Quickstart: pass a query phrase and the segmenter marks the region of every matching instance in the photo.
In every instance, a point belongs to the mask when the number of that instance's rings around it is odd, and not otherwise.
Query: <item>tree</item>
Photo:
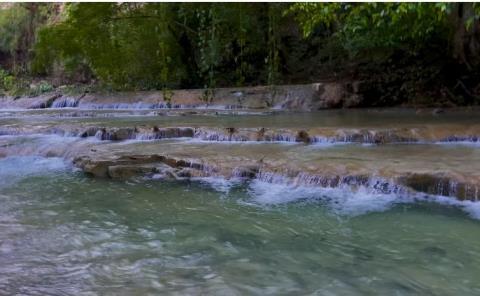
[[[346,49],[355,55],[360,52],[378,48],[393,50],[402,50],[414,53],[431,43],[437,43],[442,42],[450,48],[450,54],[469,66],[469,61],[465,52],[468,44],[478,49],[478,16],[475,12],[475,5],[470,3],[391,3],[297,3],[288,10],[294,14],[301,25],[305,36],[310,36],[320,24],[335,27],[335,34],[340,37]],[[470,52],[472,59],[473,51]],[[475,52],[478,58],[479,53]]]
[[[67,15],[64,21],[41,30],[39,41],[36,46],[37,53],[36,70],[48,73],[56,62],[62,62],[67,72],[74,73],[80,68],[86,66],[102,81],[116,88],[135,88],[140,89],[176,87],[184,76],[184,66],[180,58],[182,50],[175,37],[177,28],[174,21],[175,7],[169,4],[159,3],[121,3],[73,3],[67,5]]]
[[[7,57],[3,62],[4,66],[8,65],[14,74],[26,74],[29,70],[29,64],[33,55],[32,49],[36,39],[37,28],[46,22],[48,18],[57,8],[57,4],[35,3],[18,3],[7,6],[0,9],[0,53]]]

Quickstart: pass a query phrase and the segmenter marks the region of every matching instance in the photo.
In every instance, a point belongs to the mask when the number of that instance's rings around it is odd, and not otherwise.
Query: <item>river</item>
[[[5,110],[1,112],[0,165],[0,294],[41,295],[293,295],[480,295],[480,269],[480,206],[477,189],[480,169],[480,147],[477,139],[478,113],[462,111],[436,115],[397,110],[331,111],[307,113],[269,112],[177,111],[158,115],[146,110],[82,110],[67,108],[51,110]],[[192,131],[173,132],[161,130],[168,127],[192,128]],[[132,128],[125,136],[124,128]],[[299,129],[309,134],[305,138]]]

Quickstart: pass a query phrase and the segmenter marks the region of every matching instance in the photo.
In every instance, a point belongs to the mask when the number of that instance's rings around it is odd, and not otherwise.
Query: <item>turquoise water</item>
[[[428,202],[416,202],[396,196],[375,196],[358,193],[315,191],[284,187],[257,182],[232,184],[212,178],[197,182],[163,182],[147,180],[116,181],[87,178],[57,158],[23,157],[9,157],[0,160],[0,294],[47,295],[149,295],[165,294],[180,295],[302,295],[480,295],[480,250],[479,221],[455,206]]]

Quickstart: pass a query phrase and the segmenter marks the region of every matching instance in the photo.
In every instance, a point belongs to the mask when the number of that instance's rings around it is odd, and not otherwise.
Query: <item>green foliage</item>
[[[261,76],[265,57],[272,56],[266,40],[270,26],[266,20],[272,18],[269,5],[240,3],[236,4],[106,3],[68,3],[54,13],[57,4],[30,4],[14,4],[0,11],[0,51],[11,53],[14,66],[13,72],[63,77],[64,82],[86,81],[96,78],[104,85],[117,89],[135,88],[140,89],[166,89],[183,85],[212,88],[219,84],[233,83],[240,85],[261,79],[266,80],[271,78]],[[275,11],[280,18],[281,10]]]
[[[37,96],[54,90],[54,88],[49,82],[43,81],[35,85],[30,86],[27,80],[23,78],[17,77],[0,68],[0,95],[23,96],[21,95],[33,96]]]
[[[267,69],[267,83],[270,85],[274,85],[278,81],[279,67],[279,52],[278,45],[279,41],[278,30],[278,6],[275,4],[270,4],[268,8],[268,55],[266,59]]]
[[[27,26],[28,20],[28,12],[24,6],[19,5],[15,5],[9,9],[0,9],[0,50],[4,52],[8,52],[12,53],[18,48],[21,41],[21,37],[22,29]]]
[[[22,5],[14,5],[12,8],[0,10],[0,51],[9,54],[13,57],[12,62],[12,71],[16,73],[20,72],[24,72],[24,65],[22,65],[18,52],[25,46],[23,41],[29,22],[29,15],[27,9]]]
[[[322,24],[329,26],[336,22],[340,12],[342,8],[342,4],[337,2],[338,3],[297,3],[289,7],[285,12],[285,14],[293,13],[301,26],[304,36],[306,37],[310,36],[319,25]]]
[[[209,89],[214,88],[216,83],[215,78],[215,69],[218,65],[220,61],[219,59],[220,53],[220,39],[218,34],[219,28],[219,19],[217,15],[216,7],[214,4],[210,4],[207,8],[201,8],[197,10],[197,16],[199,20],[199,27],[197,44],[199,51],[198,65],[199,75],[204,82],[204,88]]]
[[[281,18],[282,9],[279,4],[272,15],[268,5],[250,4],[185,3],[181,4],[163,3],[71,3],[66,6],[64,20],[42,28],[38,34],[38,41],[35,48],[36,56],[32,64],[34,73],[52,75],[59,71],[65,73],[70,80],[91,75],[106,84],[116,89],[167,89],[180,86],[213,88],[219,85],[232,84],[243,85],[250,81],[271,80],[267,75],[263,76],[265,66],[265,58],[278,64],[278,52],[272,53],[270,44],[273,39],[269,37],[269,18]]]
[[[234,57],[234,61],[236,65],[236,74],[235,72],[236,80],[236,85],[240,86],[244,85],[245,81],[245,75],[247,74],[248,64],[245,59],[246,46],[247,38],[247,33],[248,21],[249,19],[246,13],[245,5],[241,4],[238,4],[238,18],[236,23],[237,29],[237,36],[238,50]]]
[[[0,95],[9,95],[16,96],[24,94],[28,88],[28,84],[26,80],[19,78],[16,77],[10,73],[0,68]]]
[[[54,87],[49,83],[45,81],[41,81],[41,82],[29,88],[26,92],[27,95],[32,97],[40,95],[44,93],[50,92],[54,90]]]
[[[477,2],[476,2],[472,4],[473,8],[473,16],[469,17],[466,21],[466,26],[467,30],[471,30],[473,26],[474,22],[478,22],[480,19],[480,4]]]
[[[215,90],[212,88],[208,87],[203,90],[202,95],[200,98],[201,100],[207,104],[210,104],[213,100],[215,94]]]
[[[310,36],[319,25],[336,28],[335,33],[342,41],[346,49],[353,53],[376,48],[402,49],[414,52],[429,43],[434,38],[447,39],[451,31],[448,21],[448,15],[451,9],[451,4],[447,3],[396,3],[391,2],[387,3],[299,3],[292,6],[288,11],[294,13],[302,28],[305,36]]]
[[[36,32],[39,27],[47,21],[48,17],[54,9],[56,4],[48,3],[20,3],[16,4],[11,4],[11,7],[7,9],[0,9],[0,53],[11,55],[11,69],[14,74],[23,74],[29,71],[28,65],[32,55],[32,49],[35,42]]]
[[[5,91],[7,91],[13,88],[14,84],[14,76],[9,74],[8,72],[0,68],[0,90]]]
[[[460,4],[448,3],[228,3],[73,3],[59,4],[17,3],[0,10],[0,64],[16,78],[9,78],[25,89],[25,77],[39,76],[50,79],[52,84],[86,84],[111,90],[134,89],[161,89],[167,100],[172,97],[170,89],[205,87],[204,101],[211,101],[215,87],[238,85],[268,84],[271,88],[280,83],[303,83],[347,73],[350,64],[390,62],[399,51],[399,57],[414,57],[421,53],[440,49],[445,52],[452,49],[452,35],[457,28],[451,20]],[[467,29],[477,28],[480,5],[470,4],[477,13],[465,21]],[[273,103],[273,96],[266,104]]]
[[[127,88],[135,88],[142,89],[170,87],[177,86],[184,76],[184,66],[181,60],[181,49],[175,37],[175,28],[171,19],[174,6],[160,3],[141,4],[137,3],[87,3],[75,3],[68,5],[67,17],[65,21],[50,27],[45,28],[40,32],[37,47],[36,71],[49,73],[55,63],[63,62],[67,73],[73,73],[86,66],[102,81],[120,89]]]

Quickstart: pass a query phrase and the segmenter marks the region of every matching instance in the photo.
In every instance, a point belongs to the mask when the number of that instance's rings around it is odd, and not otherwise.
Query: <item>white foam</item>
[[[225,145],[237,145],[241,144],[256,145],[261,144],[263,145],[268,144],[289,145],[297,145],[304,144],[301,142],[277,141],[264,141],[266,140],[259,141],[245,140],[247,141],[233,140],[207,140],[196,137],[192,137],[194,138],[187,138],[189,142],[194,143],[216,144]]]
[[[395,204],[408,202],[412,202],[412,199],[395,194],[388,194],[376,193],[363,187],[361,187],[358,191],[354,192],[346,190],[331,190],[335,191],[330,194],[331,201],[329,205],[336,212],[347,215],[354,216],[360,215],[371,212],[380,212],[385,211],[393,207]]]
[[[196,178],[191,178],[191,180],[198,181],[203,184],[207,185],[217,191],[218,191],[222,193],[228,194],[233,187],[236,186],[241,183],[241,180],[236,178],[228,179],[228,180],[224,178],[220,177],[194,177]]]
[[[465,202],[461,202],[464,211],[466,211],[472,218],[476,219],[479,219],[480,221],[480,202],[479,202],[463,201]]]
[[[78,103],[78,99],[77,98],[69,97],[60,97],[53,102],[51,108],[72,108],[77,107]]]
[[[395,194],[385,194],[377,193],[367,188],[363,187],[353,190],[347,186],[343,186],[335,188],[326,188],[310,186],[301,186],[282,184],[273,184],[257,180],[253,180],[249,185],[248,191],[255,203],[269,205],[289,203],[304,200],[315,200],[324,202],[328,207],[336,213],[353,216],[359,215],[374,211],[383,211],[387,210],[397,203],[407,201],[407,199]]]
[[[3,137],[13,140],[5,150],[6,154],[11,156],[18,155],[44,155],[51,151],[68,150],[68,149],[72,143],[82,140],[77,137],[72,137],[68,135],[48,134],[49,135],[41,134],[31,134],[27,135],[15,136]]]
[[[361,186],[355,189],[349,186],[342,186],[334,188],[324,188],[312,186],[303,186],[275,183],[274,184],[258,180],[253,180],[248,187],[248,192],[252,199],[254,204],[259,205],[274,205],[283,204],[301,201],[318,201],[323,203],[332,211],[337,214],[351,216],[361,215],[372,212],[382,212],[390,209],[397,204],[412,203],[417,201],[432,202],[447,206],[453,206],[461,209],[467,213],[474,219],[480,219],[480,202],[474,201],[461,201],[451,197],[427,195],[422,193],[380,193],[368,188]]]
[[[120,145],[118,146],[124,145],[128,145],[138,143],[160,142],[186,142],[186,143],[190,142],[192,138],[188,137],[180,137],[168,138],[148,139],[143,139],[139,138],[135,139],[129,139],[121,141],[112,142],[113,141],[101,140],[96,139],[98,138],[92,137],[94,139],[98,142],[110,142],[115,145]]]
[[[304,199],[311,199],[315,198],[319,196],[319,188],[314,187],[300,186],[295,186],[283,184],[274,184],[258,180],[254,180],[249,183],[248,192],[253,197],[255,202],[262,204],[276,204],[287,203]]]
[[[427,196],[422,200],[430,202],[435,202],[443,205],[454,206],[459,208],[468,213],[471,218],[478,219],[480,220],[480,201],[469,201],[467,200],[463,201],[443,196]]]
[[[463,141],[441,141],[433,142],[433,144],[449,146],[467,146],[476,147],[474,148],[480,147],[480,141],[471,141],[465,140]]]

